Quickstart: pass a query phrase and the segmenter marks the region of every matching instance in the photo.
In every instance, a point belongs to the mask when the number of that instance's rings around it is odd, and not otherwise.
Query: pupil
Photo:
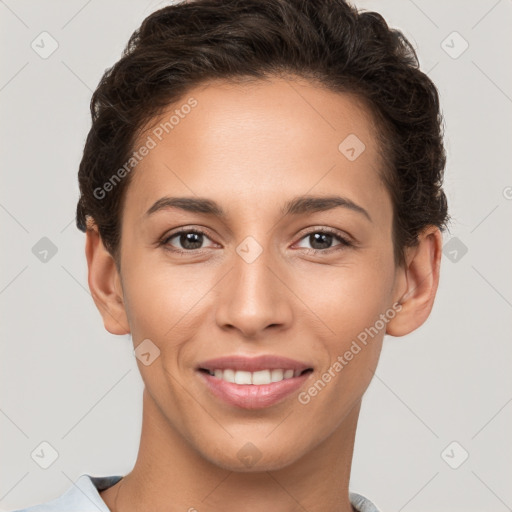
[[[198,233],[187,233],[180,236],[180,242],[184,248],[189,249],[196,249],[201,247],[202,243],[202,234]]]
[[[315,233],[311,235],[310,236],[310,240],[311,246],[315,249],[322,249],[329,248],[330,244],[331,241],[332,243],[332,235],[325,233]],[[316,243],[320,243],[320,247],[315,247]]]

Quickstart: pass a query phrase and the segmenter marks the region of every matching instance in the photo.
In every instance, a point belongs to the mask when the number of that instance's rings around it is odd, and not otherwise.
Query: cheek
[[[337,396],[344,396],[349,400],[366,388],[377,364],[387,323],[394,317],[395,311],[389,311],[391,295],[394,281],[394,269],[391,250],[388,251],[376,251],[374,256],[369,255],[365,264],[356,264],[329,269],[328,273],[320,267],[313,272],[309,272],[307,280],[296,282],[301,285],[298,293],[310,307],[314,314],[307,317],[312,319],[301,326],[301,330],[310,330],[310,334],[319,341],[325,353],[323,372],[328,372],[325,378],[335,386],[339,385],[344,391]]]
[[[322,320],[320,326],[314,320],[305,322],[300,328],[302,332],[309,331],[314,338],[319,350],[323,352],[322,367],[318,369],[316,377],[299,397],[299,402],[311,413],[309,417],[317,419],[322,418],[326,435],[340,424],[355,404],[359,401],[369,385],[378,362],[385,330],[385,323],[381,316],[387,312],[389,280],[382,280],[382,272],[370,269],[363,273],[347,268],[342,272],[338,269],[337,278],[318,281],[317,294],[309,296],[316,317]]]
[[[125,286],[126,298],[125,304],[130,323],[134,345],[147,338],[151,339],[159,348],[162,352],[176,350],[182,344],[193,337],[195,332],[199,331],[201,325],[197,317],[204,307],[204,301],[208,301],[208,294],[216,280],[211,270],[207,268],[201,269],[190,266],[174,266],[160,262],[146,263],[131,266],[132,271],[126,270]]]
[[[389,303],[394,280],[394,269],[391,258],[384,258],[378,256],[363,264],[355,259],[346,265],[329,268],[324,266],[310,267],[303,277],[297,277],[295,283],[297,294],[309,308],[323,322],[324,328],[320,331],[326,333],[335,343],[355,337],[361,330],[374,324],[380,314],[384,313]]]

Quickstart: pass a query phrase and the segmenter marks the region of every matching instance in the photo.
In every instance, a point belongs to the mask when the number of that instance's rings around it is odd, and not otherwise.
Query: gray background
[[[78,0],[39,2],[0,0],[1,73],[0,77],[1,165],[0,216],[3,248],[0,281],[1,338],[0,455],[0,509],[9,510],[56,498],[85,472],[95,475],[125,474],[135,462],[139,442],[142,386],[129,337],[108,334],[88,292],[83,234],[73,225],[78,190],[76,174],[88,128],[90,96],[105,69],[116,61],[133,30],[164,2]],[[512,250],[510,223],[512,211],[511,136],[512,89],[511,0],[450,1],[402,0],[359,0],[355,5],[382,13],[390,25],[401,29],[418,50],[421,65],[439,87],[445,121],[448,158],[445,186],[453,219],[445,244],[439,293],[430,319],[419,330],[404,338],[386,338],[378,370],[364,401],[356,441],[351,488],[371,498],[384,511],[512,511],[512,442],[512,380],[511,364]],[[30,456],[46,440],[58,453],[58,458],[45,470]],[[32,40],[48,51],[51,43],[44,31],[59,43],[56,51],[45,60],[31,48]],[[42,260],[45,236],[58,250]],[[460,55],[465,40],[470,46]]]

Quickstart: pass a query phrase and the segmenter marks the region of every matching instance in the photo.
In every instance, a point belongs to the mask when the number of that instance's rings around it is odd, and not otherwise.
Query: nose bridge
[[[270,241],[267,239],[264,244],[260,244],[254,237],[249,236],[237,246],[233,264],[235,279],[240,280],[236,286],[239,292],[249,297],[261,295],[262,290],[275,293],[273,279],[273,275],[270,270],[275,264],[276,259],[275,255],[270,247]],[[265,293],[266,297],[271,297],[272,293]]]
[[[287,324],[291,316],[284,285],[276,276],[279,272],[279,257],[274,251],[269,237],[261,234],[262,244],[252,236],[247,236],[235,249],[232,259],[232,269],[229,274],[227,282],[222,288],[217,309],[217,321],[220,327],[230,325],[237,328],[246,335],[255,335],[269,325]]]

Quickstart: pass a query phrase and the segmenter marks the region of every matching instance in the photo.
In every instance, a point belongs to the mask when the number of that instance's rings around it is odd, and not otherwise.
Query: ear
[[[400,303],[402,308],[396,316],[387,323],[386,334],[394,336],[403,336],[415,330],[425,322],[431,312],[438,286],[442,248],[442,234],[437,226],[427,226],[418,237],[418,244],[406,250],[404,267],[400,267],[397,273],[396,302]]]
[[[88,267],[88,282],[92,297],[102,317],[105,328],[109,333],[121,335],[131,333],[125,308],[120,276],[114,260],[110,253],[105,248],[97,227],[92,221],[88,221],[86,233],[86,246],[85,250]]]

